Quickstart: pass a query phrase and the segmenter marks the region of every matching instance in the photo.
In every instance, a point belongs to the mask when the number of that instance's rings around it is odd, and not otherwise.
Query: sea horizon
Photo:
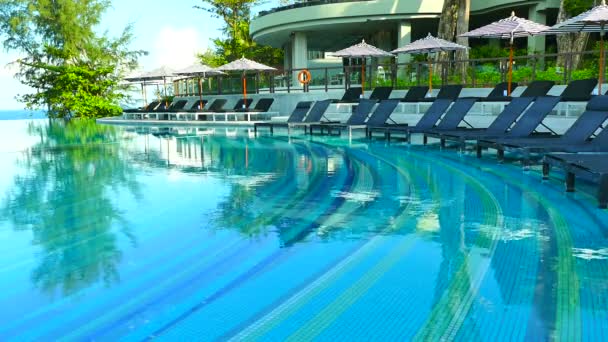
[[[38,119],[42,119],[46,118],[45,112],[40,110],[12,109],[14,110],[8,109],[0,109],[0,120],[19,120]]]

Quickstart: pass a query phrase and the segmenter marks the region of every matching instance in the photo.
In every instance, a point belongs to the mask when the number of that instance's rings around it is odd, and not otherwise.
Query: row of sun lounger
[[[215,114],[242,114],[247,115],[263,113],[268,113],[274,101],[272,98],[261,98],[252,109],[250,108],[253,101],[252,99],[239,99],[232,109],[224,109],[227,99],[215,99],[207,106],[208,100],[197,100],[187,109],[188,100],[178,100],[172,103],[168,107],[165,102],[157,101],[152,102],[144,108],[138,109],[127,109],[123,111],[126,116],[134,116],[142,118],[155,116],[155,118],[169,120],[172,116],[187,115],[191,115],[197,120],[206,120],[208,116],[214,117]]]
[[[605,208],[608,204],[608,129],[603,128],[608,121],[608,96],[590,96],[598,81],[592,80],[572,81],[559,96],[546,96],[553,82],[534,82],[518,97],[502,98],[507,104],[502,111],[487,128],[474,128],[464,118],[476,102],[494,101],[499,95],[485,98],[447,98],[441,95],[444,88],[415,125],[399,124],[390,118],[401,99],[360,99],[348,120],[342,123],[329,120],[325,114],[332,100],[299,103],[286,123],[257,123],[254,127],[255,134],[262,127],[269,127],[272,133],[275,127],[282,126],[290,129],[302,126],[307,134],[340,134],[344,130],[364,129],[367,137],[399,138],[411,142],[412,134],[421,134],[426,145],[428,138],[437,138],[444,147],[450,141],[463,150],[468,142],[472,142],[479,158],[485,149],[496,149],[499,160],[503,160],[505,151],[513,152],[522,159],[523,165],[528,166],[536,156],[543,156],[543,174],[548,177],[551,166],[563,168],[567,174],[567,191],[574,191],[574,176],[582,176],[599,184],[598,199],[600,207]],[[560,101],[588,101],[584,112],[563,135],[557,134],[543,122]]]

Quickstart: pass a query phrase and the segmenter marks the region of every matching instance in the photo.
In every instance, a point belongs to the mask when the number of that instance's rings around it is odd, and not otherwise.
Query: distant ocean
[[[37,119],[41,119],[46,118],[44,111],[40,111],[18,110],[0,110],[0,120],[14,120]]]

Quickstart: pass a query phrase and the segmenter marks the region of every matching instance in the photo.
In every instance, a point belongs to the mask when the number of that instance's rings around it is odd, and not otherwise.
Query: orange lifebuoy
[[[304,69],[305,70],[301,70],[298,74],[298,80],[301,84],[306,85],[304,84],[309,84],[312,79],[311,73],[308,70]]]

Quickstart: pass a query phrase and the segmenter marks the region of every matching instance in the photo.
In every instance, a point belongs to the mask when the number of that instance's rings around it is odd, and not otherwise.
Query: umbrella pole
[[[513,44],[513,40],[511,39],[510,49],[509,60],[508,79],[508,88],[507,95],[509,96],[511,95],[512,83],[513,60],[514,49]]]
[[[201,77],[198,78],[199,84],[199,107],[202,111],[203,107],[202,88],[202,84]]]
[[[364,57],[363,59],[362,68],[362,95],[364,95],[365,87],[365,65],[366,61]]]
[[[245,104],[244,102],[243,106],[245,107],[246,106],[247,98],[246,79],[246,76],[247,75],[243,74],[243,94]]]
[[[142,101],[143,99],[144,103],[142,107],[146,108],[147,104],[145,100],[145,94],[144,87],[144,83],[141,83]]]
[[[144,98],[144,102],[146,106],[148,105],[147,100],[147,93],[146,84],[144,80],[143,84],[144,92],[143,91]]]
[[[432,59],[429,54],[428,58],[429,68],[429,95],[432,91],[432,86],[433,70],[433,66]]]
[[[605,60],[604,43],[604,28],[602,24],[600,32],[600,59],[599,64],[598,85],[598,95],[602,95],[602,87],[604,72],[603,72]]]
[[[165,108],[168,108],[167,90],[166,79],[167,78],[163,78],[164,86],[165,105]]]

